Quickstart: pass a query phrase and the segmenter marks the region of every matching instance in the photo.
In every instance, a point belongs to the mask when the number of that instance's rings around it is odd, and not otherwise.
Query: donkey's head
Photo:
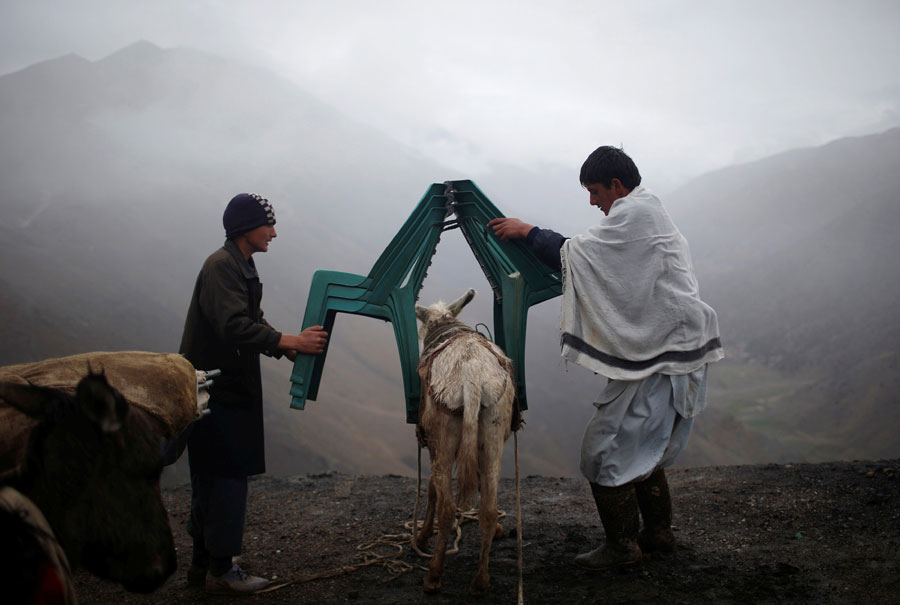
[[[449,304],[439,301],[428,307],[424,307],[419,305],[415,305],[416,317],[421,323],[419,330],[419,337],[425,341],[429,334],[435,330],[444,326],[462,323],[457,318],[462,309],[466,305],[474,298],[476,291],[470,287],[464,295]]]

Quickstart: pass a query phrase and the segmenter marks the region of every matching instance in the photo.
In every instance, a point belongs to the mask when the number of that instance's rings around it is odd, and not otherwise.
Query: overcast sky
[[[623,145],[657,189],[669,189],[702,172],[797,147],[815,146],[840,137],[878,132],[900,125],[900,3],[896,0],[706,0],[605,2],[598,0],[509,1],[289,0],[3,0],[0,6],[0,74],[72,52],[94,61],[142,38],[164,48],[186,46],[270,68],[325,101],[448,165],[476,176],[498,162],[522,165],[556,164],[577,169],[587,154],[599,144]]]

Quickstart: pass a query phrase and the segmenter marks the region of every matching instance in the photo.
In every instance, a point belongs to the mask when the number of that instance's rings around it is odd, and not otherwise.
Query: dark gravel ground
[[[652,556],[637,566],[599,573],[586,572],[572,565],[573,556],[601,544],[602,530],[585,480],[530,476],[521,480],[523,515],[524,601],[532,603],[748,603],[883,604],[900,603],[900,459],[816,464],[686,468],[669,470],[679,548],[673,554]],[[286,478],[262,477],[252,481],[242,567],[256,574],[287,580],[358,564],[359,547],[386,535],[405,533],[404,522],[411,521],[416,491],[416,478],[392,476],[353,476],[333,473]],[[103,604],[140,603],[154,604],[235,602],[284,604],[327,603],[516,603],[518,582],[514,480],[503,479],[499,507],[509,514],[502,521],[509,535],[494,542],[491,560],[492,589],[489,595],[475,599],[466,592],[477,562],[479,541],[476,523],[463,523],[460,552],[449,556],[440,595],[424,595],[422,589],[424,560],[405,546],[399,556],[336,576],[297,583],[272,592],[248,597],[211,597],[187,585],[184,576],[190,558],[190,540],[185,529],[189,508],[189,487],[163,490],[178,551],[179,570],[165,585],[150,595],[134,595],[79,571],[77,577],[80,602]],[[406,564],[406,570],[389,569],[385,561]],[[399,550],[382,546],[375,551],[389,556]]]

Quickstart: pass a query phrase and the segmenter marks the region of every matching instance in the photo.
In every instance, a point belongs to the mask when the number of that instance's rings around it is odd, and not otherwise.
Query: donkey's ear
[[[428,310],[429,309],[420,305],[416,304],[415,307],[415,313],[418,320],[424,322],[426,321]]]
[[[116,432],[120,429],[128,411],[128,404],[119,392],[108,384],[105,375],[91,373],[82,379],[77,386],[76,396],[85,414],[106,433]]]
[[[463,296],[448,305],[448,309],[454,317],[458,316],[462,309],[464,307],[474,298],[476,291],[470,288]]]
[[[40,420],[46,416],[49,405],[63,394],[53,389],[34,385],[29,382],[28,384],[8,383],[0,383],[0,400],[31,417]]]

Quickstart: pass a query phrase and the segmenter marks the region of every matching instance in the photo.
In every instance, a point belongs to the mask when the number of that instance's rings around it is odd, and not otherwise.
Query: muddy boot
[[[601,570],[624,565],[630,565],[641,561],[642,554],[637,542],[639,523],[639,513],[634,487],[630,484],[617,487],[605,487],[591,482],[591,488],[606,536],[606,543],[601,547],[575,557],[575,563],[581,567],[591,570]]]
[[[639,535],[638,542],[643,552],[671,552],[675,550],[675,539],[671,528],[672,518],[672,507],[665,471],[661,468],[655,471],[644,481],[635,483],[635,490],[642,517],[644,522],[644,526]]]

